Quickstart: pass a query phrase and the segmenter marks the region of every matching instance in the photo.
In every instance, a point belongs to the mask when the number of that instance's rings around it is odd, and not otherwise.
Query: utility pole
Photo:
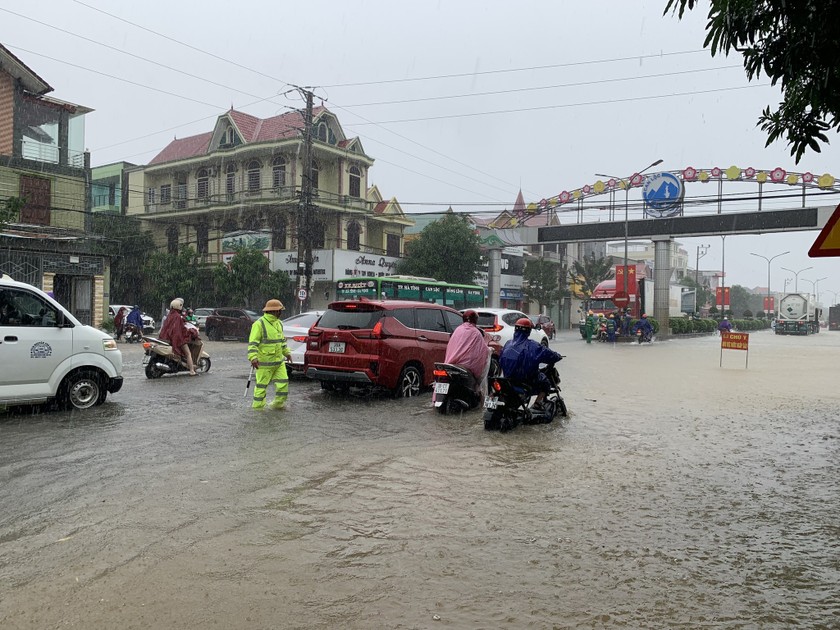
[[[302,179],[302,187],[301,200],[298,210],[298,275],[299,281],[298,288],[306,290],[306,298],[300,302],[300,312],[308,310],[311,303],[313,261],[312,250],[312,233],[314,226],[312,199],[312,169],[313,165],[312,144],[313,95],[311,91],[300,88],[301,93],[306,97],[306,108],[304,114],[304,153],[303,157],[304,171]]]

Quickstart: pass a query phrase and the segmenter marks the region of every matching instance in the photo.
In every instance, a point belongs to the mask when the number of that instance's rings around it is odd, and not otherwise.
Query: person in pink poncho
[[[481,393],[482,398],[487,394],[487,378],[492,350],[488,345],[488,340],[482,330],[477,327],[478,315],[474,310],[468,310],[463,313],[464,323],[453,332],[448,343],[444,363],[460,365],[469,370],[476,377],[476,391]]]

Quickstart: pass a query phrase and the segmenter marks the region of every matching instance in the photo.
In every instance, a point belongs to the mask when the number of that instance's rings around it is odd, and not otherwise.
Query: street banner
[[[721,311],[729,309],[730,301],[730,287],[716,287],[716,304],[720,307]]]
[[[746,352],[745,370],[748,366],[749,342],[749,333],[738,333],[721,331],[721,349],[720,366],[722,367],[723,350],[741,350]]]
[[[637,294],[638,290],[638,286],[636,274],[636,265],[629,265],[625,267],[624,265],[616,265],[615,270],[615,287],[617,291],[623,291],[624,285],[625,273],[627,277],[627,292],[628,296],[633,296]]]
[[[763,300],[764,304],[764,309],[765,313],[771,313],[771,314],[775,312],[775,296],[765,296]]]

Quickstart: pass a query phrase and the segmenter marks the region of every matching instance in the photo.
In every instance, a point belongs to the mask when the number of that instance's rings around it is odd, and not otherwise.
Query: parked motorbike
[[[521,424],[532,424],[549,423],[558,415],[566,418],[567,412],[565,402],[560,392],[560,377],[555,365],[546,365],[539,370],[549,379],[550,389],[543,401],[542,409],[533,409],[531,401],[538,393],[531,385],[498,376],[490,378],[490,392],[484,402],[485,412],[483,420],[485,430],[499,430],[503,432],[510,430]]]
[[[481,395],[475,392],[476,378],[470,371],[459,365],[440,363],[435,363],[434,371],[433,400],[433,405],[438,412],[445,415],[459,413],[477,407],[481,400]]]
[[[147,378],[152,379],[159,378],[165,374],[172,374],[180,372],[188,372],[189,368],[174,352],[171,344],[153,337],[143,337],[145,353],[143,361]],[[202,349],[199,359],[195,366],[196,373],[205,373],[210,370],[211,362],[209,354]]]
[[[608,338],[607,327],[605,323],[601,323],[599,327],[596,336],[596,340],[600,342],[607,342]]]

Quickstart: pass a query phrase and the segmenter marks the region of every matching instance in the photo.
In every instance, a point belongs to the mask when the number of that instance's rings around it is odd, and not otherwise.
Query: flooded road
[[[720,368],[719,338],[709,337],[626,346],[586,345],[576,333],[560,334],[551,346],[567,356],[560,368],[570,418],[562,423],[520,428],[506,434],[484,432],[479,410],[454,418],[437,416],[430,408],[430,394],[407,400],[326,395],[314,382],[294,381],[287,410],[252,412],[243,394],[247,369],[244,344],[208,343],[214,366],[208,375],[144,378],[140,348],[123,346],[126,382],[122,391],[91,412],[0,416],[0,628],[656,628],[837,628],[840,624],[840,434],[837,378],[840,332],[798,338],[752,333],[748,370],[743,352],[726,351]]]

